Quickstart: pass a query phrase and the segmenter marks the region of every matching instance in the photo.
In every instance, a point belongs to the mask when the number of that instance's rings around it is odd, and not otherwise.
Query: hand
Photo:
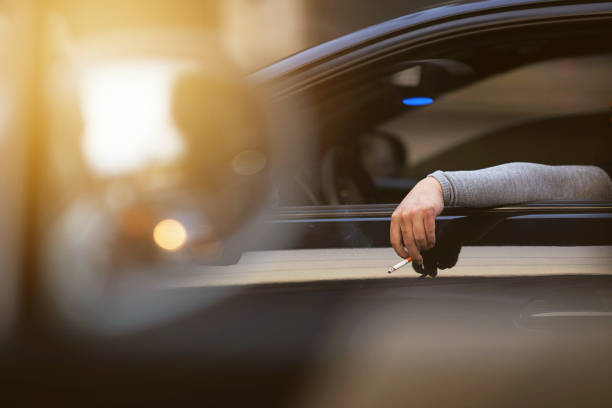
[[[437,275],[438,269],[445,269],[454,267],[458,260],[459,255],[463,245],[477,243],[505,219],[503,216],[489,215],[475,215],[452,220],[436,225],[436,238],[437,242],[434,248],[422,252],[423,261],[423,265],[418,265],[413,262],[413,269],[418,273],[434,277]]]
[[[394,211],[391,218],[390,233],[391,244],[398,255],[404,259],[408,257],[412,258],[413,262],[419,265],[424,264],[420,251],[431,249],[435,244],[435,217],[441,213],[444,207],[442,188],[439,182],[434,177],[427,177],[415,185]]]

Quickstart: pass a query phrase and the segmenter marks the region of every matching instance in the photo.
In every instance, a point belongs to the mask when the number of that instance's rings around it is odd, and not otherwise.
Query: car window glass
[[[603,164],[611,160],[612,145],[610,115],[610,104],[612,100],[612,78],[609,74],[612,67],[612,55],[602,55],[556,59],[522,67],[483,80],[444,95],[423,107],[413,107],[379,126],[377,131],[396,137],[405,150],[405,164],[400,174],[405,178],[420,178],[435,170],[467,170],[490,166],[510,161],[527,161],[550,164]],[[366,168],[375,173],[382,167],[390,167],[388,161],[377,163],[370,148],[363,158]]]

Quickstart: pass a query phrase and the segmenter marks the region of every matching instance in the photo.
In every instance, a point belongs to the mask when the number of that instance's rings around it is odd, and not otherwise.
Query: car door
[[[313,57],[311,78],[307,78],[308,69],[300,69],[291,80],[288,74],[272,85],[281,101],[289,91],[308,102],[302,102],[315,124],[300,133],[321,152],[303,178],[312,180],[301,203],[311,205],[282,206],[272,215],[274,235],[286,235],[281,231],[296,229],[304,238],[296,245],[310,248],[361,247],[387,247],[389,217],[395,205],[417,180],[438,169],[456,170],[481,168],[512,161],[529,161],[547,164],[575,164],[606,165],[610,160],[609,91],[610,51],[605,42],[610,38],[606,13],[598,14],[603,20],[594,19],[588,6],[565,9],[554,6],[522,10],[513,15],[489,13],[486,24],[475,24],[471,18],[455,18],[453,25],[466,25],[459,36],[445,26],[432,24],[429,30],[445,33],[433,46],[405,40],[414,32],[383,36],[385,41],[370,40],[367,45],[369,56],[359,47],[318,64]],[[442,224],[456,216],[502,217],[493,229],[477,236],[481,244],[510,245],[603,245],[610,241],[609,203],[566,203],[530,204],[499,209],[476,210],[447,208],[437,222]],[[383,155],[372,168],[366,169],[368,157],[358,145],[373,132],[384,132],[394,140],[391,148],[403,148],[409,158],[392,178],[374,173],[396,157]],[[336,176],[345,181],[345,189],[360,188],[360,180],[370,177],[376,193],[364,200],[362,196],[341,206],[313,205],[330,202],[325,183],[340,189],[343,181],[333,182]],[[326,153],[340,148],[357,158],[339,158],[353,168],[342,173],[340,165],[332,176],[326,175]],[[399,74],[418,70],[423,84],[404,86],[393,82]],[[401,102],[419,95],[436,97],[436,102],[426,107],[407,107]],[[363,62],[376,54],[377,62]],[[326,65],[328,80],[321,72]],[[346,61],[355,58],[351,67]]]
[[[358,155],[359,136],[381,126],[387,134],[400,130],[409,133],[414,114],[408,113],[403,123],[392,123],[406,98],[419,97],[446,98],[454,95],[432,88],[433,94],[410,94],[410,89],[386,88],[395,74],[417,66],[424,73],[435,58],[435,70],[440,60],[465,63],[460,57],[491,42],[498,53],[480,53],[479,58],[492,60],[491,79],[540,63],[567,64],[576,72],[583,56],[608,59],[610,50],[596,39],[609,41],[609,4],[597,18],[581,6],[533,6],[480,14],[439,23],[463,29],[446,37],[427,24],[397,36],[387,35],[329,58],[299,67],[294,83],[283,77],[278,85],[279,100],[294,94],[306,100],[305,109],[313,120],[303,134],[315,140],[313,150],[322,152],[314,170],[300,168],[295,185],[314,179],[300,199],[303,205],[281,206],[268,217],[269,235],[283,240],[260,242],[230,270],[234,276],[191,278],[184,286],[216,281],[235,284],[242,278],[266,288],[268,295],[294,310],[313,312],[292,325],[284,311],[270,312],[261,321],[276,321],[287,332],[310,322],[324,320],[326,329],[311,328],[315,340],[314,367],[305,400],[315,405],[370,406],[374,404],[393,405],[400,401],[420,405],[461,404],[514,406],[524,399],[541,405],[597,404],[610,398],[603,375],[609,362],[604,346],[610,339],[610,273],[612,269],[612,202],[544,202],[485,209],[446,208],[436,223],[449,238],[449,250],[455,257],[453,267],[438,272],[437,279],[421,279],[408,267],[387,275],[386,269],[398,260],[388,245],[390,216],[398,199],[390,203],[365,196],[367,204],[326,205],[323,174],[326,150],[344,149]],[[432,151],[392,182],[373,176],[374,185],[407,193],[413,180],[449,163],[455,169],[472,168],[520,159],[520,153],[533,154],[534,160],[559,164],[601,164],[595,156],[608,160],[609,112],[605,97],[594,111],[571,111],[574,94],[567,92],[569,112],[528,112],[516,122],[503,122],[493,115],[492,125],[500,131],[476,133]],[[436,116],[437,121],[460,122],[464,113],[468,122],[492,109],[487,103],[474,106],[475,115],[460,109]],[[580,129],[588,134],[568,135],[549,133],[554,130]],[[460,80],[454,89],[459,92],[479,83]],[[351,190],[351,177],[363,177],[362,170],[343,174]],[[499,91],[491,96],[504,103],[512,96]],[[466,64],[477,75],[486,65]],[[529,48],[539,50],[539,57],[529,61]],[[437,132],[430,130],[421,146],[430,142]],[[528,92],[518,100],[533,97],[528,86],[517,87]],[[510,103],[510,115],[524,108]],[[597,71],[604,74],[610,70],[609,63]],[[559,384],[576,384],[569,392]],[[543,381],[531,385],[534,373]],[[423,120],[421,129],[426,129],[431,118]],[[350,164],[365,166],[358,159]],[[562,39],[563,49],[553,38]]]

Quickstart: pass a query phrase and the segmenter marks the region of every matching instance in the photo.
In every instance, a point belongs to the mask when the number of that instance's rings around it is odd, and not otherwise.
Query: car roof
[[[434,5],[424,9],[359,30],[297,53],[257,71],[250,76],[258,82],[280,77],[290,72],[304,67],[318,61],[327,59],[331,56],[344,53],[417,26],[434,24],[437,22],[460,18],[471,15],[515,9],[523,9],[559,5],[586,4],[594,2],[590,1],[537,0],[473,0],[469,1],[456,1]]]

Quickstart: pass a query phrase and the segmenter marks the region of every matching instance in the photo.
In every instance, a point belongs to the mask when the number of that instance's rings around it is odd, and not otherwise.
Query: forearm
[[[445,206],[486,207],[546,200],[612,200],[612,182],[606,173],[598,167],[592,166],[551,166],[532,163],[509,163],[493,167],[471,171],[437,171],[429,175],[440,182],[442,187]]]

